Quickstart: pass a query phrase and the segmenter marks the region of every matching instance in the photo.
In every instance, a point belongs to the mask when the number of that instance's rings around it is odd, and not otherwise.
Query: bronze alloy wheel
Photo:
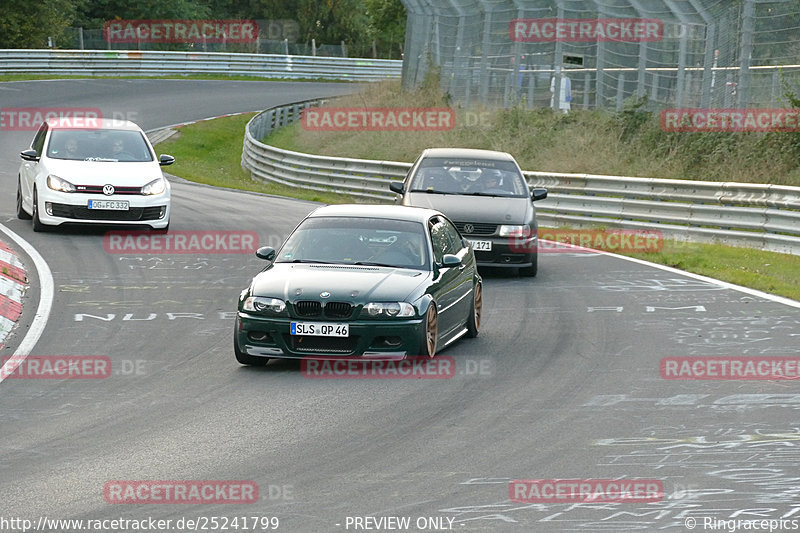
[[[438,315],[434,303],[430,304],[426,317],[425,335],[426,349],[426,353],[431,359],[435,356],[438,338]]]
[[[468,337],[477,337],[480,328],[482,313],[482,283],[477,283],[473,292],[473,298],[472,311],[467,323]]]

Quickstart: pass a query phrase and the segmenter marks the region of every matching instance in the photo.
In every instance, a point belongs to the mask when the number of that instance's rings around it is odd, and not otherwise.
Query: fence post
[[[739,78],[739,82],[737,90],[737,107],[742,108],[749,107],[750,87],[751,80],[750,71],[751,58],[753,50],[754,17],[755,13],[755,7],[754,0],[745,0],[743,13]]]

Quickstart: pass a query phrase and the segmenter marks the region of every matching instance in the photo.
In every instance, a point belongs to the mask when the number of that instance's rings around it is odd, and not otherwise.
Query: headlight
[[[410,304],[406,302],[372,302],[364,305],[363,312],[370,317],[413,317],[415,313],[414,307]]]
[[[146,195],[155,195],[163,193],[166,189],[166,184],[164,179],[165,178],[161,177],[154,180],[143,186],[141,190],[141,194]]]
[[[48,175],[47,182],[48,187],[53,190],[62,192],[71,193],[76,191],[76,187],[71,183],[57,176],[53,175]]]
[[[251,296],[246,299],[243,305],[243,311],[262,313],[266,312],[270,313],[279,314],[285,310],[286,306],[283,300],[272,298]]]
[[[534,235],[531,230],[528,226],[516,225],[501,225],[499,228],[499,236],[503,237],[514,236],[522,236],[526,237]]]

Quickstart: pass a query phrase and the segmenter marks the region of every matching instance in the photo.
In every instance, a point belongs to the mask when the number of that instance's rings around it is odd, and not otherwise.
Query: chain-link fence
[[[494,106],[558,107],[569,100],[571,108],[621,108],[628,97],[647,98],[649,107],[743,108],[764,106],[783,107],[784,82],[796,87],[800,79],[800,3],[796,0],[769,1],[757,0],[402,0],[408,12],[403,76],[407,87],[418,85],[433,66],[440,70],[442,88],[458,101],[469,103],[475,101]]]
[[[49,43],[50,47],[62,49],[91,50],[122,50],[169,51],[229,52],[340,57],[348,57],[348,48],[344,42],[337,44],[325,44],[312,41],[308,43],[299,43],[299,25],[296,21],[284,19],[276,20],[255,20],[257,27],[256,37],[249,42],[225,41],[225,39],[185,39],[181,42],[166,43],[162,42],[154,42],[145,35],[140,38],[125,39],[133,42],[116,42],[108,37],[107,29],[88,29],[77,27],[67,28],[63,35],[54,42]]]

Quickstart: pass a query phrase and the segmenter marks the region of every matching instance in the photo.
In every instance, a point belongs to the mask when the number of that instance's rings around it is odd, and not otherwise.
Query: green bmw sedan
[[[234,335],[234,351],[238,362],[248,365],[265,365],[270,358],[330,357],[376,359],[421,356],[433,357],[439,349],[464,336],[474,337],[478,334],[482,310],[482,282],[477,270],[474,252],[449,219],[436,210],[395,205],[336,205],[317,208],[298,225],[278,251],[269,247],[261,247],[255,254],[269,263],[240,295]]]

